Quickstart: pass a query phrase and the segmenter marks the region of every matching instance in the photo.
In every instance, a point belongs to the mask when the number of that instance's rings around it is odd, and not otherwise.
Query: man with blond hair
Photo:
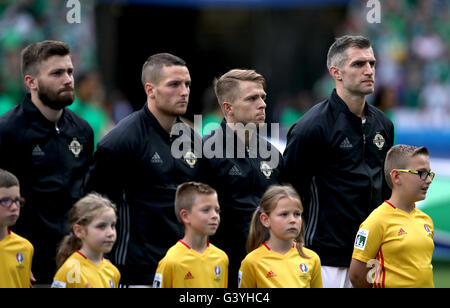
[[[203,181],[217,190],[221,208],[222,226],[213,238],[216,245],[227,253],[230,259],[229,272],[230,287],[237,286],[238,273],[241,261],[246,257],[245,245],[247,238],[252,214],[258,205],[263,194],[270,185],[278,183],[278,165],[282,158],[280,153],[266,138],[265,133],[266,83],[264,77],[253,70],[233,69],[224,74],[215,81],[215,91],[219,104],[224,112],[224,118],[219,128],[203,138],[204,144],[205,169],[207,173],[203,175]],[[212,156],[205,150],[212,149]]]

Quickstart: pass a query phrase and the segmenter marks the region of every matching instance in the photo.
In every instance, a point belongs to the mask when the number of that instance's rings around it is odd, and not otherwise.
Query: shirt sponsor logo
[[[361,250],[364,250],[367,242],[369,231],[370,230],[360,229],[359,229],[355,239],[354,246],[354,248]]]
[[[347,137],[341,142],[340,147],[342,149],[348,149],[353,147],[353,146],[350,142],[348,138]]]
[[[32,151],[32,156],[44,156],[45,154],[42,150],[39,145],[36,145]]]
[[[399,232],[398,230],[398,236],[400,236],[408,234],[403,228],[400,228]]]
[[[378,132],[377,132],[373,140],[373,143],[377,146],[379,150],[383,150],[382,149],[385,143],[385,140],[383,136]]]
[[[184,280],[194,279],[194,276],[190,273],[192,272],[189,272],[185,275]]]
[[[272,278],[278,276],[271,270],[267,273],[266,278]]]
[[[238,167],[235,165],[230,169],[229,174],[230,175],[237,176],[241,176],[242,174]]]
[[[73,138],[72,142],[69,145],[69,150],[73,153],[76,158],[78,158],[83,148],[83,147],[77,139],[78,138]]]
[[[155,152],[152,157],[151,159],[151,163],[160,164],[164,163],[163,162],[163,161],[160,156],[157,152]]]

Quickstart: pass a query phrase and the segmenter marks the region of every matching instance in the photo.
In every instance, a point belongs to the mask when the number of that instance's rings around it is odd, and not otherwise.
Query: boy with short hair
[[[175,213],[179,222],[184,224],[185,236],[168,250],[167,254],[158,264],[153,284],[154,288],[226,288],[228,281],[228,257],[224,252],[208,242],[208,236],[214,235],[220,223],[219,205],[216,191],[208,185],[195,182],[187,182],[178,186],[175,199]]]
[[[34,250],[33,246],[29,241],[10,231],[8,228],[14,225],[19,217],[20,209],[25,203],[24,199],[20,197],[20,191],[19,182],[16,176],[6,170],[0,169],[0,261],[0,288],[30,288],[31,267]]]
[[[415,202],[425,199],[427,191],[435,175],[430,169],[429,152],[426,147],[418,147],[406,145],[396,145],[388,151],[385,163],[385,175],[387,183],[392,189],[391,197],[372,212],[366,220],[362,223],[356,236],[350,271],[350,278],[354,287],[396,288],[403,287],[434,287],[433,278],[433,271],[431,261],[434,248],[433,238],[434,234],[434,227],[432,219],[426,214],[415,207]],[[371,269],[374,264],[375,268]]]

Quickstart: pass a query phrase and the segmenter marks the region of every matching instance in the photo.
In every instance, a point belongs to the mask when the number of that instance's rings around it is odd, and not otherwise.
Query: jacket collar
[[[350,111],[347,105],[337,93],[336,89],[334,89],[331,95],[330,100],[332,103],[332,108],[334,109],[338,112],[343,112],[350,116],[351,117],[353,117],[359,121],[360,121],[360,118]],[[364,114],[367,118],[370,114],[369,105],[366,101],[365,103],[364,110]]]
[[[31,94],[27,93],[24,98],[22,103],[22,107],[26,116],[30,121],[35,122],[36,122],[44,127],[47,127],[53,129],[55,128],[55,123],[47,119],[36,106],[32,101],[31,98]],[[66,109],[65,107],[61,116],[57,124],[58,128],[61,128],[65,121]]]
[[[237,155],[237,148],[241,149],[243,147],[246,149],[245,154],[246,157],[250,154],[247,152],[252,150],[251,146],[256,146],[256,151],[256,155],[259,156],[259,150],[260,136],[258,130],[252,135],[252,141],[249,142],[249,147],[245,146],[243,141],[239,138],[237,134],[232,128],[228,126],[225,118],[224,117],[220,125],[220,129],[222,130],[223,138],[223,143],[224,149],[228,143],[233,142],[234,148],[234,154]],[[267,146],[270,148],[271,146],[270,142],[267,142]],[[227,138],[230,139],[227,144]],[[256,145],[254,140],[256,137]],[[232,140],[231,142],[231,138],[233,138]]]
[[[151,124],[159,134],[169,139],[172,137],[177,137],[177,135],[173,135],[167,132],[161,125],[158,120],[150,110],[149,110],[147,102],[146,101],[143,108],[144,112]],[[176,118],[176,123],[184,123],[178,115]]]

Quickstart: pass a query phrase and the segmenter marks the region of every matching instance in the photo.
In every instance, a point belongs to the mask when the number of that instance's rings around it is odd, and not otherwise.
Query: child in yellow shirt
[[[313,251],[304,247],[304,228],[301,217],[303,209],[299,196],[291,186],[284,186],[274,185],[269,188],[262,197],[260,205],[254,213],[252,218],[247,246],[249,253],[242,262],[239,274],[239,288],[322,288],[321,267],[319,256]],[[269,234],[268,239],[265,234]]]
[[[54,278],[52,285],[53,288],[115,288],[119,285],[120,273],[116,267],[102,256],[106,253],[110,252],[116,240],[116,207],[107,199],[95,193],[91,193],[78,201],[73,207],[69,214],[70,234],[65,237],[60,247],[56,258],[59,268]]]
[[[178,221],[184,224],[185,230],[185,236],[172,247],[168,251],[164,258],[159,262],[154,279],[153,287],[158,288],[226,288],[228,281],[228,257],[223,251],[208,242],[208,237],[215,234],[220,222],[219,205],[216,191],[208,185],[195,182],[187,182],[178,186],[175,199],[175,211]]]
[[[20,213],[20,209],[25,203],[24,199],[20,197],[20,191],[19,182],[16,176],[5,170],[0,169],[0,288],[29,288],[31,285],[31,268],[34,249],[31,243],[8,229],[15,224],[19,217]]]
[[[415,202],[425,199],[427,191],[435,175],[430,169],[429,152],[427,148],[404,145],[396,145],[388,151],[385,162],[385,169],[386,181],[392,189],[391,197],[372,212],[369,216],[361,225],[355,240],[353,254],[349,272],[350,279],[354,287],[395,288],[414,287],[434,287],[432,266],[431,261],[434,248],[433,238],[434,234],[434,224],[429,216],[415,207]]]

